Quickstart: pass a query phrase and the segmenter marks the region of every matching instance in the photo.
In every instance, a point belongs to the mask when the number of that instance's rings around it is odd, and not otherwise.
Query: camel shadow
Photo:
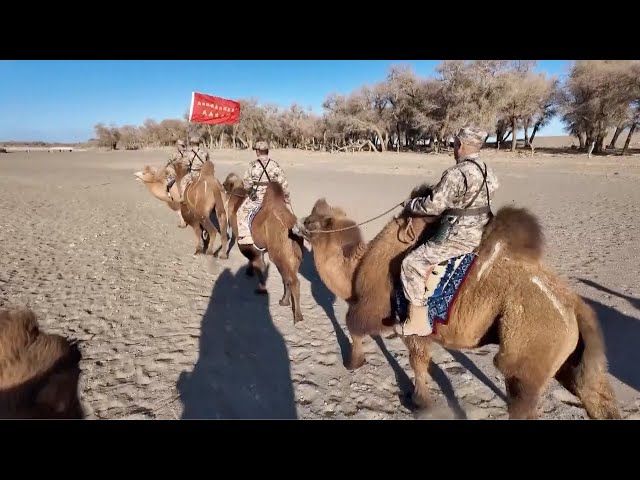
[[[208,307],[202,319],[199,356],[191,372],[183,371],[178,379],[177,386],[183,405],[182,419],[296,419],[297,415],[287,349],[284,340],[273,324],[269,309],[268,295],[256,296],[250,283],[241,270],[234,275],[227,267],[219,276],[213,289]]]
[[[350,341],[339,323],[335,314],[334,303],[336,299],[336,295],[327,288],[320,278],[314,263],[312,255],[304,245],[302,262],[300,266],[299,273],[310,283],[312,296],[314,300],[324,311],[331,322],[334,329],[342,358],[344,364],[347,361],[350,350]]]
[[[621,313],[616,310],[597,301],[582,297],[595,311],[602,329],[605,341],[610,374],[633,389],[640,390],[640,371],[637,366],[640,362],[640,319]],[[617,296],[626,300],[637,309],[640,309],[640,299],[619,293],[586,279],[577,279],[581,282],[601,291]]]

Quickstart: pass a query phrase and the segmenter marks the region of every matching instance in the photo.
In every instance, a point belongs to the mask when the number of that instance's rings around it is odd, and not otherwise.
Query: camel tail
[[[488,243],[487,248],[492,249],[494,244],[499,241],[505,243],[511,255],[522,257],[535,261],[541,260],[544,252],[544,236],[538,219],[531,213],[527,209],[508,206],[500,209],[487,226],[483,235],[483,242]]]
[[[557,373],[556,378],[565,388],[580,399],[590,419],[620,419],[621,417],[612,388],[608,379],[608,366],[603,335],[597,318],[593,309],[581,299],[579,299],[575,310],[579,331],[579,340],[575,350],[568,358]]]

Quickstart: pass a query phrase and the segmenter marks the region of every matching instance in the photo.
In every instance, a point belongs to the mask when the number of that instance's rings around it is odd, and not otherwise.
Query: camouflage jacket
[[[427,215],[438,215],[449,209],[477,208],[487,206],[492,199],[494,192],[499,188],[499,182],[492,170],[474,154],[461,159],[453,166],[444,171],[440,181],[433,189],[431,196],[425,197],[418,197],[409,202],[405,208],[411,213]],[[482,228],[489,221],[489,214],[480,214],[482,215],[459,216],[456,226],[461,229],[474,228]],[[486,173],[486,186],[483,181],[484,173],[474,163],[464,160],[474,160]],[[479,190],[479,193],[471,205],[469,203]],[[487,186],[489,195],[487,199]]]
[[[180,152],[174,152],[170,157],[170,161],[178,161],[182,163],[186,166],[191,165],[192,174],[198,175],[203,162],[209,160],[210,156],[208,152],[202,148],[195,150],[198,155],[197,157],[193,150],[188,150],[181,154]],[[199,160],[202,159],[202,162]]]
[[[249,198],[254,200],[262,199],[267,187],[265,182],[274,181],[280,183],[284,192],[286,202],[290,204],[290,194],[287,181],[283,170],[276,161],[267,157],[261,157],[251,162],[243,177],[243,185],[245,189],[249,190]]]

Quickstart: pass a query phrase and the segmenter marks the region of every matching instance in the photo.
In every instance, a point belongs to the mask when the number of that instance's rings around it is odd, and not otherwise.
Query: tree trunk
[[[524,124],[524,135],[525,147],[528,147],[529,145],[529,141],[528,130],[530,122],[530,119],[527,119]]]
[[[595,144],[594,153],[600,154],[604,152],[604,143],[606,135],[606,131],[607,130],[603,129],[597,134],[597,136],[595,140]]]
[[[540,126],[540,122],[536,122],[536,123],[534,126],[532,134],[530,139],[529,140],[530,143],[533,143],[535,137],[538,130]]]
[[[219,149],[223,149],[224,147],[224,137],[225,133],[226,132],[222,131],[219,138]]]
[[[617,126],[608,148],[612,149],[616,149],[615,145],[619,136],[622,132],[624,128],[622,124],[621,124]]]
[[[383,137],[384,139],[382,132],[377,128],[376,127],[375,132],[380,142],[381,150],[383,152],[387,151],[386,150],[386,146],[384,142],[383,141]]]
[[[506,142],[511,135],[512,133],[511,129],[508,133],[507,131],[507,133],[502,140],[502,142]]]
[[[625,155],[629,147],[632,136],[634,133],[637,127],[638,123],[634,122],[631,126],[626,140],[625,143],[622,154]]]
[[[579,143],[580,150],[584,150],[585,148],[586,143],[585,139],[581,133],[579,133],[575,136],[577,136]]]
[[[511,151],[514,152],[516,151],[517,141],[517,119],[515,116],[511,118],[512,130],[512,140]]]

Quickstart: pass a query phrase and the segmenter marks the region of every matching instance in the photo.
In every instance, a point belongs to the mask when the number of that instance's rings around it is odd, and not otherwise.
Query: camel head
[[[148,165],[145,165],[142,171],[134,172],[134,175],[138,181],[145,183],[153,183],[158,181],[157,174],[156,170]]]
[[[79,389],[80,363],[82,355],[77,342],[71,341],[61,335],[49,334],[40,330],[34,312],[27,308],[0,308],[0,418],[41,419],[84,419],[85,415],[79,397]]]
[[[224,189],[226,193],[231,193],[238,190],[243,189],[243,185],[242,180],[238,175],[234,173],[230,173],[226,178],[223,184]]]
[[[325,198],[321,198],[315,203],[309,216],[299,219],[298,229],[305,239],[311,242],[315,235],[322,235],[317,233],[312,233],[315,231],[326,231],[336,228],[338,221],[342,223],[348,220],[345,211],[339,207],[333,207],[329,205]],[[342,224],[337,228],[343,228]]]

